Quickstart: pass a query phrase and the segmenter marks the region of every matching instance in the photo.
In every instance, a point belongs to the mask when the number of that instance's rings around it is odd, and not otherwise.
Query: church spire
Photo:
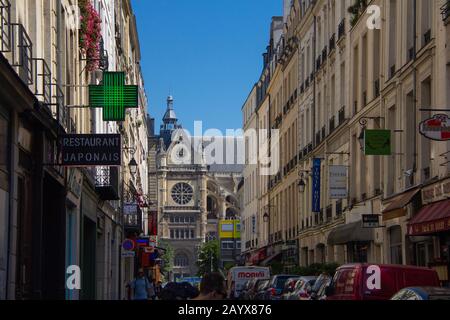
[[[182,126],[178,125],[178,120],[173,107],[174,100],[172,96],[170,94],[167,99],[167,108],[163,118],[163,123],[161,126],[160,135],[163,139],[166,146],[167,147],[170,145],[171,141],[172,133],[177,129],[182,128],[180,127]]]

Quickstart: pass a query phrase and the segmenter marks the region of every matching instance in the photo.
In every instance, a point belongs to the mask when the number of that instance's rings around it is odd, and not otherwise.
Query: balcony
[[[0,52],[10,52],[11,48],[11,29],[10,25],[11,15],[11,3],[7,0],[0,0]]]
[[[447,0],[444,4],[440,9],[441,11],[442,19],[445,25],[447,25],[449,23],[450,13],[450,0]]]
[[[104,167],[102,168],[97,168],[95,178],[95,187],[98,194],[101,200],[120,200],[119,193],[119,167]]]

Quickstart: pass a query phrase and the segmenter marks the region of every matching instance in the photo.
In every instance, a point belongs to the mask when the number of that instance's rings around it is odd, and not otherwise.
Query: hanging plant
[[[79,0],[80,16],[80,23],[81,27],[80,34],[80,47],[82,52],[86,57],[87,61],[86,70],[90,72],[95,70],[99,68],[100,51],[101,29],[101,21],[100,16],[91,3],[90,0]]]

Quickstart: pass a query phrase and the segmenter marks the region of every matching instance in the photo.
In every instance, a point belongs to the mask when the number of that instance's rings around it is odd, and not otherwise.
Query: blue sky
[[[132,0],[133,7],[137,20],[146,90],[149,100],[149,112],[156,120],[157,133],[166,107],[166,98],[169,92],[174,96],[176,113],[184,127],[193,133],[194,121],[203,120],[203,129],[216,128],[221,130],[242,128],[241,108],[252,86],[257,80],[262,68],[262,55],[268,43],[271,17],[282,14],[282,0]]]

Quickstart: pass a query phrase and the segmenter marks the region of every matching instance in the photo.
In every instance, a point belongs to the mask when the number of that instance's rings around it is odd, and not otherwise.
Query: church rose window
[[[178,183],[173,187],[172,192],[172,197],[175,202],[180,205],[185,205],[189,203],[192,200],[193,196],[193,190],[191,186],[189,184],[185,183]]]

